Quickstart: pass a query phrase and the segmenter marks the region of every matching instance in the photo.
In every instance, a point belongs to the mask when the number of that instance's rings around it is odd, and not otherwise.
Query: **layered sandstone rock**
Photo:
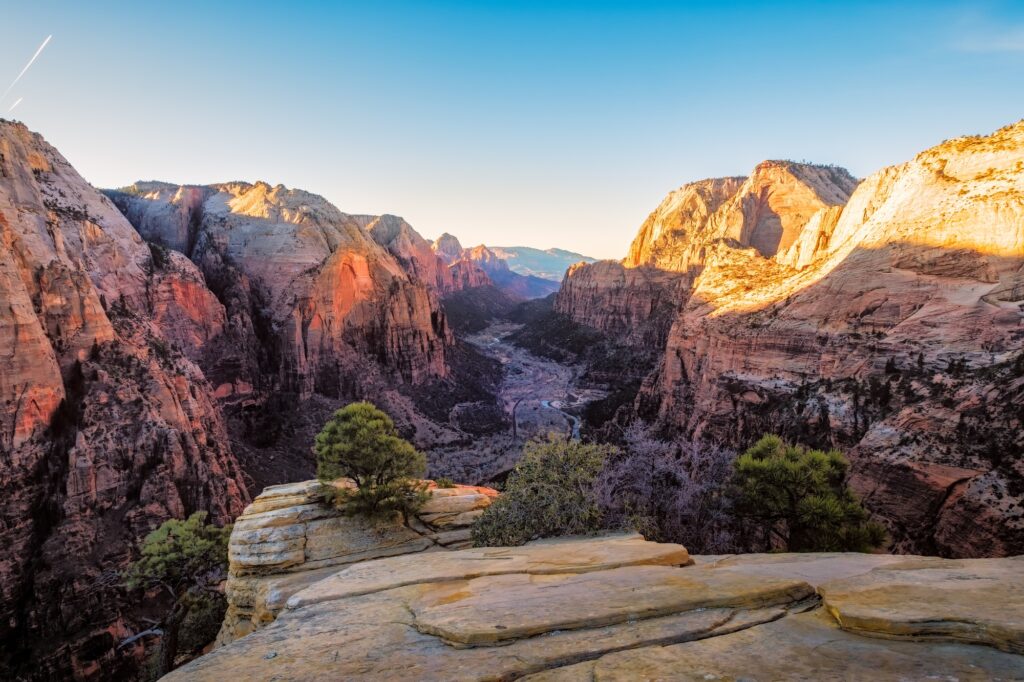
[[[569,269],[555,300],[554,309],[577,322],[598,330],[618,340],[644,347],[663,347],[666,336],[678,312],[680,301],[686,294],[689,279],[680,273],[647,266],[631,268],[614,261],[605,260],[590,264],[580,264]]]
[[[330,486],[315,480],[268,487],[249,505],[235,523],[229,543],[229,576],[226,589],[228,610],[217,641],[222,646],[273,621],[292,595],[336,573],[340,566],[353,565],[376,558],[417,553],[427,550],[456,549],[469,544],[469,527],[497,494],[493,489],[468,486],[441,488],[431,485],[428,499],[410,525],[403,524],[400,518],[374,519],[346,515],[329,501]]]
[[[570,680],[617,679],[836,679],[853,676],[868,679],[910,679],[955,673],[967,678],[1015,679],[1024,674],[1024,656],[1009,653],[1021,642],[1015,607],[1021,584],[1020,559],[935,565],[921,559],[857,554],[696,557],[696,565],[682,546],[647,542],[636,534],[543,540],[512,548],[483,548],[390,557],[354,564],[294,594],[274,623],[188,664],[165,679],[214,680],[230,675],[252,679],[434,679],[489,680],[520,678]],[[1008,597],[1009,602],[973,619],[976,642],[990,646],[967,646],[955,632],[942,633],[942,621],[955,626],[974,604],[995,604]],[[884,614],[877,627],[845,626],[842,614],[862,606]],[[929,620],[909,625],[902,642],[889,639],[893,628],[882,621],[912,623],[923,608]],[[907,590],[917,576],[923,586],[911,595]],[[942,579],[928,576],[936,568],[947,572]]]
[[[403,220],[394,216],[385,215],[372,219],[366,227],[373,238],[399,260],[406,269],[441,295],[478,287],[491,285],[491,280],[478,264],[462,255],[461,246],[455,237],[445,234],[438,241],[443,244],[440,248],[422,237]]]
[[[767,260],[754,250],[719,244],[710,256],[670,334],[657,390],[663,419],[693,434],[742,442],[774,429],[799,440],[847,447],[854,464],[854,483],[871,509],[888,523],[898,550],[959,556],[1000,555],[1024,552],[1024,432],[1019,409],[1024,392],[1019,360],[1024,344],[1024,124],[1016,124],[988,137],[956,139],[924,152],[907,164],[883,170],[863,182],[838,216],[832,208],[812,219],[788,252]]]
[[[455,276],[465,278],[477,268],[487,279],[487,283],[493,283],[505,294],[513,299],[520,300],[544,297],[558,290],[558,282],[531,275],[525,275],[510,270],[508,263],[493,250],[482,244],[469,249],[464,249],[458,239],[452,235],[444,233],[431,245],[435,253],[455,271]],[[480,277],[474,274],[474,278]]]
[[[90,678],[117,674],[124,659],[140,652],[140,644],[117,651],[117,643],[138,627],[118,585],[118,575],[138,540],[162,521],[204,509],[220,524],[239,513],[247,496],[223,423],[203,374],[191,360],[225,325],[224,309],[206,288],[202,274],[186,259],[152,251],[110,202],[85,182],[59,153],[22,125],[0,121],[0,338],[0,535],[6,550],[0,561],[0,636],[5,644],[0,668],[11,675]]]

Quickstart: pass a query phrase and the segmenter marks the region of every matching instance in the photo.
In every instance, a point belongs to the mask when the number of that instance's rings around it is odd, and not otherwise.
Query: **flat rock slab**
[[[407,605],[420,587],[409,587],[319,604],[283,613],[275,622],[187,664],[163,679],[170,682],[224,682],[228,680],[302,682],[349,680],[409,681],[438,680],[514,680],[524,675],[599,657],[607,653],[638,647],[660,646],[728,633],[785,617],[787,610],[779,607],[760,609],[706,609],[610,626],[554,632],[541,636],[510,641],[503,646],[454,648],[440,638],[420,632]]]
[[[846,552],[828,553],[758,553],[734,555],[702,555],[693,557],[696,565],[748,576],[752,578],[786,578],[803,580],[815,586],[828,582],[864,574],[877,568],[907,561],[908,556]]]
[[[546,574],[591,572],[633,565],[681,566],[691,562],[689,555],[681,545],[647,542],[638,533],[539,541],[512,548],[474,548],[450,552],[394,557],[352,566],[293,596],[288,602],[288,609],[420,583],[465,580],[484,576],[514,573]]]
[[[750,580],[744,576],[696,567],[683,569],[664,566],[629,566],[609,570],[576,574],[509,574],[458,581],[423,585],[421,595],[409,603],[417,629],[459,645],[488,645],[556,631],[605,626],[709,608],[760,608],[792,604],[815,596],[814,588],[801,581],[778,579]]]
[[[819,610],[815,612],[788,616],[777,621],[725,635],[664,647],[649,647],[613,653],[594,660],[530,675],[525,678],[531,682],[569,682],[603,680],[689,680],[709,681],[742,680],[753,682],[783,680],[853,680],[862,682],[925,680],[1024,680],[1024,658],[989,648],[961,644],[923,643],[866,638],[840,630],[828,615]]]
[[[1024,556],[1006,559],[948,560],[924,558],[901,562],[854,577],[823,584],[819,588],[825,607],[843,629],[863,634],[884,637],[945,640],[988,645],[1007,652],[1024,654]]]

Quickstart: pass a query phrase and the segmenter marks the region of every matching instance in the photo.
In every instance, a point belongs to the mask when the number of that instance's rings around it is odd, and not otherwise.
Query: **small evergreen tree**
[[[218,624],[224,614],[224,600],[218,586],[226,576],[228,543],[231,526],[221,527],[205,523],[207,512],[195,512],[187,520],[170,519],[146,536],[140,547],[140,556],[125,572],[125,584],[130,589],[162,589],[173,599],[173,606],[161,623],[162,635],[157,674],[161,676],[173,670],[183,624],[191,613],[203,614],[219,609],[220,617],[213,619]],[[198,645],[208,644],[215,631]]]
[[[351,479],[356,485],[355,491],[341,491],[339,501],[351,511],[371,515],[384,515],[398,511],[404,516],[420,507],[425,499],[425,492],[420,479],[426,472],[426,458],[407,441],[398,436],[394,423],[387,415],[369,402],[355,402],[335,412],[315,439],[314,451],[317,457],[319,480],[332,481],[342,477]]]
[[[595,482],[606,458],[617,450],[613,446],[567,441],[552,434],[545,440],[534,440],[527,444],[522,458],[511,473],[501,496],[488,507],[473,527],[472,535],[475,546],[516,546],[538,538],[590,533],[602,529],[602,514],[595,496]]]
[[[762,438],[735,461],[734,478],[739,516],[751,523],[762,533],[762,540],[766,548],[781,545],[786,551],[864,551],[882,545],[885,540],[885,530],[881,525],[868,519],[867,513],[846,482],[848,463],[838,451],[824,452],[786,444],[778,436],[770,435]]]

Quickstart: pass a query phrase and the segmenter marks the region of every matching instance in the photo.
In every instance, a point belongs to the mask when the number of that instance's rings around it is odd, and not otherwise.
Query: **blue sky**
[[[298,2],[60,2],[3,0],[0,27],[0,90],[8,86],[47,34],[55,37],[0,108],[0,116],[22,120],[58,147],[88,180],[101,188],[146,179],[201,183],[240,179],[280,183],[321,193],[345,211],[401,214],[428,238],[450,231],[467,244],[558,246],[600,257],[622,257],[639,224],[669,190],[700,177],[744,174],[765,157],[839,163],[861,177],[954,135],[987,132],[1024,117],[1024,2],[841,3],[837,2]]]

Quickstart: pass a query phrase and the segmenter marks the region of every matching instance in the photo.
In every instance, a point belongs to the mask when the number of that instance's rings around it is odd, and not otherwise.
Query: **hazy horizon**
[[[234,180],[261,181],[314,191],[349,213],[400,214],[427,238],[450,232],[464,243],[564,249],[599,258],[621,258],[643,219],[671,189],[704,177],[747,174],[761,159],[782,158],[838,164],[860,178],[951,137],[992,131],[1024,117],[1024,6],[1008,2],[829,5],[809,2],[716,3],[377,3],[372,8],[297,2],[285,7],[267,3],[178,3],[171,9],[116,2],[82,5],[61,2],[8,7],[0,31],[0,91],[8,87],[49,34],[54,38],[0,105],[0,117],[22,121],[60,150],[84,177],[97,187],[116,187],[147,179],[199,184]]]

